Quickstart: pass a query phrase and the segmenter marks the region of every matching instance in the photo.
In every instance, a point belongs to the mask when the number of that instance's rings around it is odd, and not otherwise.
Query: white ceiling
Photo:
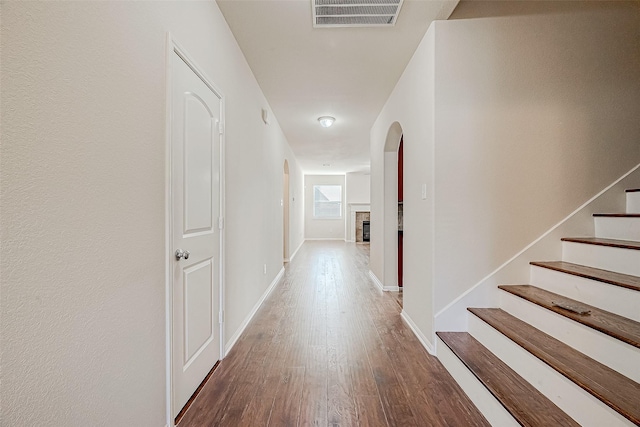
[[[216,0],[256,77],[305,174],[331,174],[369,171],[369,133],[372,125],[432,20],[448,18],[459,0],[405,0],[395,27],[349,28],[313,28],[311,0]],[[333,116],[337,120],[331,128],[322,128],[316,119],[323,115]]]

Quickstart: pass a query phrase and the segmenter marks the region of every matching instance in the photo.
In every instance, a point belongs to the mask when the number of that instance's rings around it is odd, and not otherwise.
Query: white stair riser
[[[640,358],[640,349],[567,318],[507,292],[503,291],[500,297],[502,309],[528,323],[532,326],[548,334],[588,356],[630,378],[636,382],[640,382],[640,370],[637,362]]]
[[[530,284],[602,309],[640,322],[640,291],[630,289],[549,269],[535,266],[531,266]]]
[[[632,426],[632,423],[558,372],[490,326],[476,316],[469,316],[469,332],[473,336],[517,373],[555,404],[568,415],[583,426],[599,427],[604,426]]]
[[[437,338],[437,356],[440,361],[487,420],[492,426],[519,427],[520,425],[496,399],[489,391],[473,374],[447,346],[440,338]]]
[[[626,192],[626,213],[640,213],[640,192]]]
[[[594,217],[595,227],[595,236],[601,238],[627,240],[640,241],[640,217]]]
[[[640,276],[640,250],[634,250],[604,246],[570,242],[562,241],[563,255],[563,261],[617,272],[631,275]]]

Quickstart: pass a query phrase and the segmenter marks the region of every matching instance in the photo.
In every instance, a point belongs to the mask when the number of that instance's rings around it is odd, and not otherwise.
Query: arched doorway
[[[283,210],[283,262],[289,262],[289,199],[290,201],[289,192],[289,167],[288,162],[285,158],[284,164],[283,185],[283,204],[282,202]]]
[[[400,289],[401,283],[401,259],[402,249],[401,245],[403,231],[401,222],[403,205],[399,203],[402,199],[402,163],[399,163],[401,153],[400,149],[403,138],[403,130],[399,122],[394,122],[389,129],[384,148],[384,197],[383,206],[384,214],[383,225],[384,241],[383,245],[384,261],[384,289],[396,291]]]

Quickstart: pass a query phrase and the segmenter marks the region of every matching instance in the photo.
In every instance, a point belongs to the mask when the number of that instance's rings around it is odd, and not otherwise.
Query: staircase
[[[500,285],[500,308],[469,308],[468,332],[437,332],[439,358],[493,426],[586,426],[603,427],[640,425],[640,189],[626,190],[626,213],[594,214],[596,237],[562,238],[562,261],[530,262],[530,285]]]

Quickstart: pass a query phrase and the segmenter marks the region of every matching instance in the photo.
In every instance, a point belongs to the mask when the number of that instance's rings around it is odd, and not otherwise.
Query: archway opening
[[[387,136],[384,149],[384,203],[383,228],[384,278],[383,276],[385,290],[398,291],[402,285],[402,256],[403,230],[402,226],[403,198],[403,165],[401,161],[403,136],[403,129],[397,121],[390,126]]]

